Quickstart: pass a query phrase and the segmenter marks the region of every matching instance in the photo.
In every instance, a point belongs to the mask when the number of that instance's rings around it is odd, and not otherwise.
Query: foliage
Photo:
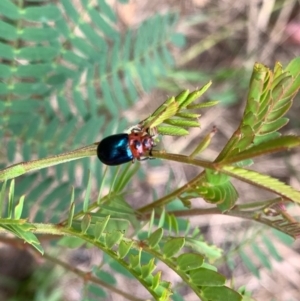
[[[67,151],[99,139],[99,133],[105,136],[117,130],[122,130],[128,126],[126,122],[119,121],[119,112],[126,109],[136,100],[141,89],[147,91],[155,86],[159,76],[163,76],[167,67],[173,65],[173,59],[169,49],[170,43],[181,44],[185,37],[175,32],[176,18],[175,14],[157,15],[146,21],[137,31],[129,30],[123,33],[116,30],[118,20],[112,8],[105,1],[99,1],[94,5],[90,5],[85,1],[81,1],[82,7],[75,8],[70,0],[61,1],[60,5],[45,3],[36,3],[22,7],[22,2],[16,4],[9,0],[5,0],[0,3],[1,18],[0,45],[1,60],[0,65],[0,101],[1,116],[0,121],[2,145],[3,154],[1,163],[15,162],[18,153],[25,162],[37,157],[41,158]],[[37,199],[48,187],[52,187],[50,196],[43,198],[35,217],[35,221],[45,221],[46,213],[45,209],[51,204],[54,212],[53,216],[47,216],[47,220],[57,223],[59,219],[55,212],[63,212],[67,210],[66,203],[57,201],[63,196],[67,196],[75,181],[78,168],[83,170],[83,179],[77,179],[81,185],[76,185],[75,200],[82,193],[90,170],[97,179],[101,179],[103,170],[95,166],[93,161],[86,159],[81,161],[58,166],[53,171],[46,170],[41,173],[31,175],[19,181],[16,190],[16,195],[23,195],[26,191],[27,199],[24,210],[27,215]]]
[[[0,51],[1,55],[0,74],[1,137],[6,154],[2,156],[2,163],[19,161],[20,157],[25,161],[0,170],[0,178],[3,182],[0,197],[0,226],[3,233],[11,233],[24,241],[50,261],[74,273],[84,281],[86,300],[105,298],[110,291],[132,300],[143,300],[118,287],[115,273],[135,278],[155,300],[180,300],[180,286],[187,286],[202,300],[246,300],[244,291],[229,287],[225,277],[218,272],[214,264],[222,255],[222,250],[206,242],[198,228],[192,228],[186,216],[215,213],[242,217],[262,223],[282,231],[295,238],[299,236],[299,224],[286,212],[285,205],[290,202],[300,203],[300,192],[276,179],[249,169],[258,156],[292,149],[300,145],[300,138],[295,136],[280,136],[279,130],[288,122],[286,115],[300,86],[300,58],[293,60],[284,70],[278,62],[273,72],[261,64],[255,64],[250,84],[245,111],[240,125],[214,162],[198,159],[198,154],[208,146],[216,130],[212,130],[196,147],[190,155],[173,154],[155,149],[149,154],[157,158],[181,162],[204,168],[194,179],[150,204],[137,209],[130,205],[130,181],[138,173],[138,165],[126,165],[106,171],[87,157],[77,162],[62,163],[94,155],[98,133],[111,134],[117,125],[120,130],[127,127],[119,118],[120,111],[126,109],[136,100],[140,89],[147,91],[158,85],[159,79],[167,76],[174,62],[168,46],[184,46],[184,37],[175,30],[176,14],[157,15],[143,23],[136,31],[132,30],[122,33],[117,30],[117,17],[109,5],[102,0],[93,5],[83,0],[77,9],[70,0],[60,0],[60,5],[38,2],[23,6],[8,0],[1,0],[0,5]],[[195,103],[210,86],[210,82],[201,88],[191,92],[187,90],[169,99],[138,125],[156,135],[187,135],[189,127],[198,127],[200,114],[196,111],[217,104],[213,102]],[[49,234],[61,240],[52,239],[56,248],[94,247],[104,253],[101,265],[93,267],[90,273],[86,273],[50,255],[50,246],[42,247],[39,239]],[[275,198],[246,204],[236,204],[239,198],[238,189],[232,182],[233,178],[271,191]],[[158,267],[158,262],[162,262],[179,276],[182,282],[179,286],[164,279],[162,271]],[[271,268],[262,250],[253,243],[253,252],[263,265]],[[243,249],[237,251],[246,265],[257,275],[257,270]],[[203,198],[212,207],[205,209],[194,206],[193,199]],[[261,236],[271,255],[276,254],[275,247],[266,236]],[[19,175],[35,170],[39,171],[16,180]],[[109,192],[105,194],[102,188],[109,184]],[[83,170],[83,177],[77,177],[78,170]],[[94,186],[98,191],[98,197],[93,194]],[[84,144],[88,146],[69,151]],[[107,267],[112,273],[108,273],[102,268]]]

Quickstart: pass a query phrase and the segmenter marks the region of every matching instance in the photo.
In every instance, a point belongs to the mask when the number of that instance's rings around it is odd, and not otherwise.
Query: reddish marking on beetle
[[[146,131],[142,131],[139,129],[132,129],[131,133],[128,136],[130,149],[134,157],[138,160],[142,160],[141,157],[143,157],[145,153],[145,152],[150,151],[150,153],[152,149],[155,144],[153,139],[151,135],[149,135]]]

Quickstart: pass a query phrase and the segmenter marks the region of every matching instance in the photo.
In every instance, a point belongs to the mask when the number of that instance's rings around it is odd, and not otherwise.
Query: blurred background
[[[137,111],[155,107],[168,95],[177,93],[176,87],[193,89],[212,79],[213,84],[205,96],[212,100],[219,100],[221,105],[204,111],[200,121],[202,135],[209,132],[214,124],[218,130],[209,148],[200,156],[210,160],[215,158],[239,124],[245,105],[249,81],[254,63],[259,61],[272,69],[278,60],[284,67],[291,59],[300,55],[300,1],[291,1],[255,0],[247,1],[223,0],[219,1],[199,0],[184,1],[133,1],[118,10],[120,17],[127,26],[134,26],[153,12],[175,10],[179,11],[178,31],[186,36],[186,46],[172,50],[175,56],[176,66],[170,78],[159,83],[160,88],[142,97],[130,115]],[[235,286],[245,285],[253,293],[252,297],[256,300],[293,301],[300,300],[300,268],[299,259],[300,243],[276,235],[271,231],[257,224],[236,218],[216,215],[217,216],[203,216],[190,219],[194,225],[200,225],[202,232],[209,241],[224,249],[223,263],[220,263],[220,270],[228,277],[233,277]],[[292,154],[271,156],[256,161],[255,169],[278,178],[300,190],[300,160],[299,151]],[[180,186],[195,175],[193,168],[171,163],[167,166],[164,174],[160,167],[147,170],[149,184],[162,189],[170,167],[173,172],[175,185]],[[187,138],[168,139],[163,139],[164,145],[173,152],[188,153],[193,147],[192,140],[198,141],[199,132],[196,128]],[[286,134],[300,134],[300,94],[295,98],[292,110],[288,114],[290,121],[282,131]],[[267,199],[270,195],[250,186],[239,183],[240,202],[254,201],[263,198]],[[263,253],[262,256],[270,260],[269,268],[258,259],[256,247],[267,249],[265,239],[273,239],[278,253],[277,260]],[[226,263],[226,258],[238,253],[238,249],[243,249],[245,253],[254,263],[254,267],[245,267],[245,259],[235,258],[237,265],[232,272]],[[191,295],[187,294],[183,300],[197,300]],[[299,217],[299,208],[294,208],[293,213]]]
[[[134,125],[162,103],[167,97],[175,95],[184,89],[195,89],[212,80],[213,84],[205,96],[205,100],[220,100],[220,105],[204,111],[200,120],[202,130],[194,129],[188,137],[179,138],[163,137],[161,147],[172,152],[188,154],[200,139],[216,125],[218,131],[209,148],[200,156],[206,159],[213,160],[237,127],[241,119],[247,96],[247,90],[254,62],[260,62],[272,69],[278,60],[285,67],[291,59],[300,55],[300,0],[216,0],[212,1],[206,0],[143,0],[119,1],[107,0],[106,3],[111,7],[117,18],[115,30],[124,35],[129,30],[137,30],[146,19],[157,14],[177,13],[176,31],[184,37],[184,41],[170,44],[168,48],[174,60],[172,67],[167,67],[151,89],[144,89],[142,84],[136,90],[138,99],[132,99],[127,108],[114,107],[120,117],[120,123],[114,129]],[[219,270],[228,278],[232,278],[235,287],[246,286],[255,300],[300,301],[300,242],[292,240],[261,225],[235,218],[217,215],[191,218],[192,225],[199,226],[205,238],[212,244],[224,249],[223,258],[218,262]],[[0,299],[7,301],[60,300],[73,301],[82,300],[83,283],[73,274],[35,257],[29,252],[12,247],[2,238],[0,257]],[[141,165],[143,176],[134,179],[132,184],[135,192],[130,201],[138,207],[151,201],[154,189],[159,197],[166,193],[166,187],[170,185],[171,189],[184,184],[197,173],[195,168],[167,162],[163,164],[145,162]],[[288,156],[278,155],[260,159],[255,166],[257,170],[276,177],[300,190],[300,154],[292,151]],[[69,264],[87,271],[99,260],[99,254],[91,249],[79,249],[67,252],[63,256]],[[290,122],[282,131],[286,134],[300,134],[300,94],[294,100],[293,108],[288,115]],[[239,185],[240,202],[254,201],[270,197],[267,193],[246,185]],[[120,288],[128,287],[141,296],[146,293],[142,290],[140,293],[134,283],[129,280],[119,277]],[[262,252],[260,260],[256,254],[269,248],[268,240],[272,240],[276,248],[273,252],[274,256],[269,258]],[[72,6],[80,13],[83,9],[85,1],[71,0]],[[16,152],[16,156],[10,161],[14,163],[26,159],[25,151]],[[188,301],[197,300],[193,293],[182,291],[182,298]],[[71,100],[75,97],[71,93],[66,98],[71,111],[76,111]],[[59,98],[50,98],[52,107],[60,107]],[[111,294],[102,300],[122,300],[118,296]],[[99,141],[105,135],[101,130],[95,141]],[[293,215],[299,217],[299,208],[293,208]],[[169,279],[175,276],[165,271],[164,278]],[[80,186],[81,180],[74,176],[74,182]],[[245,258],[236,255],[241,248]],[[59,1],[45,1],[60,6]],[[24,5],[32,5],[32,1],[23,1]],[[113,127],[111,126],[105,130],[107,135]],[[232,270],[230,260],[236,262]],[[41,158],[42,152],[37,151],[37,156]],[[0,161],[7,166],[7,159]],[[96,290],[95,294],[99,297],[100,292]],[[33,149],[28,139],[27,145]]]

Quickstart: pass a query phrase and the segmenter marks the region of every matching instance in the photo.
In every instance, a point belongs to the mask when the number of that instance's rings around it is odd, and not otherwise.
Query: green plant
[[[48,260],[76,274],[85,283],[84,300],[105,298],[110,291],[131,300],[143,300],[118,287],[114,273],[124,274],[139,281],[156,300],[181,300],[180,286],[188,286],[202,300],[246,300],[242,289],[239,293],[225,285],[226,278],[212,264],[221,257],[222,251],[205,240],[197,227],[191,227],[188,217],[206,214],[224,214],[254,220],[277,229],[294,237],[299,237],[299,225],[284,208],[287,203],[300,201],[300,195],[298,191],[274,178],[248,169],[256,157],[298,147],[300,138],[296,136],[280,136],[278,130],[288,122],[285,117],[300,86],[300,58],[295,59],[284,69],[277,63],[273,72],[261,64],[255,65],[250,84],[246,108],[241,124],[215,161],[199,160],[197,155],[209,145],[215,130],[204,137],[190,155],[172,154],[156,149],[152,151],[153,157],[181,162],[204,168],[188,183],[140,208],[129,205],[130,193],[128,189],[130,181],[138,173],[139,165],[128,165],[101,171],[100,164],[85,158],[95,155],[96,141],[99,132],[109,136],[116,124],[120,130],[128,126],[118,120],[119,108],[126,109],[137,97],[140,86],[147,91],[156,85],[159,77],[164,77],[173,61],[168,45],[173,44],[180,46],[184,44],[184,37],[175,31],[176,15],[157,16],[145,22],[136,32],[130,30],[123,35],[115,29],[117,17],[105,2],[99,1],[93,6],[81,0],[82,12],[76,10],[68,0],[61,1],[61,6],[49,4],[26,6],[5,0],[0,2],[1,15],[0,48],[2,61],[0,65],[1,129],[3,145],[7,152],[2,155],[2,165],[14,161],[19,152],[25,161],[0,170],[0,178],[3,182],[0,198],[1,217],[0,224],[3,233],[10,232],[30,244]],[[198,110],[217,103],[213,102],[195,103],[211,83],[193,92],[185,91],[167,101],[139,125],[162,135],[187,135],[189,127],[198,127]],[[51,240],[56,248],[94,247],[105,254],[100,264],[87,273],[50,254],[51,247],[42,248],[41,239]],[[237,204],[239,196],[233,178],[273,192],[275,198],[246,204]],[[156,268],[156,261],[162,262],[180,276],[182,284],[173,286]],[[193,200],[201,198],[211,204],[211,208],[195,208]],[[76,172],[82,167],[81,184],[75,185]],[[39,171],[18,179],[20,175],[35,170]],[[109,183],[109,192],[105,194],[102,189]],[[40,159],[32,160],[36,153]],[[106,273],[107,266],[113,273]],[[77,29],[84,38],[76,34]],[[97,197],[92,190],[98,190]],[[76,159],[80,160],[61,164]]]

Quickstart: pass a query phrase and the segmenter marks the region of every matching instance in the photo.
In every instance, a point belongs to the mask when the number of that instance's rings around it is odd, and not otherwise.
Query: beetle
[[[129,134],[125,133],[122,133],[109,136],[100,141],[97,148],[97,155],[100,161],[105,164],[110,166],[119,165],[130,161],[134,162],[135,159],[140,160],[138,161],[149,159],[149,157],[144,157],[145,152],[150,151],[150,155],[152,149],[155,145],[154,141],[151,135],[148,134],[147,131],[137,128],[133,128]]]

